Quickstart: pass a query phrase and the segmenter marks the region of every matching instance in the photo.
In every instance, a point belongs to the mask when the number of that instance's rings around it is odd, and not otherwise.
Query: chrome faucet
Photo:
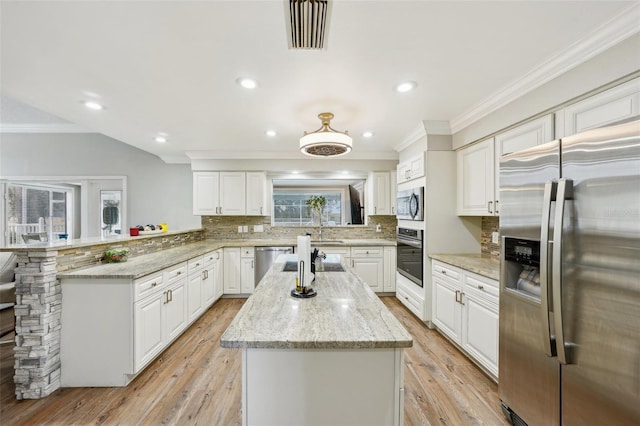
[[[320,224],[318,234],[318,239],[321,240],[322,238],[322,224]]]

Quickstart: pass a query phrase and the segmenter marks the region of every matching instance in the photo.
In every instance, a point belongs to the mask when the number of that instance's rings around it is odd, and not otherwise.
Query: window
[[[6,226],[7,244],[25,243],[28,234],[37,234],[48,239],[55,239],[59,233],[69,234],[71,216],[69,209],[71,202],[72,193],[70,189],[54,187],[8,184],[6,194]]]
[[[343,223],[343,208],[345,204],[343,200],[347,199],[345,191],[341,189],[324,189],[320,190],[298,189],[274,189],[273,198],[273,224],[279,226],[313,226],[313,220],[311,213],[311,209],[306,205],[306,201],[313,195],[323,195],[326,199],[326,204],[322,216],[322,225],[339,225]]]

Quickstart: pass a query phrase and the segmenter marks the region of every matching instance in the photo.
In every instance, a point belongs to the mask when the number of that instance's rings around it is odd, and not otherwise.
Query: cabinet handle
[[[220,253],[219,252],[215,254],[217,254],[217,260],[221,259],[220,258]]]
[[[220,206],[219,208],[220,214],[223,214],[223,208]]]
[[[252,259],[251,263],[251,267],[253,270],[254,266],[254,262]]]
[[[377,214],[377,208],[378,207],[374,206],[374,215]]]
[[[493,213],[492,209],[493,201],[488,201],[487,206],[488,213]]]
[[[499,200],[495,200],[495,213],[498,214],[499,212]]]
[[[260,209],[260,213],[262,216],[263,212],[263,208],[261,205]]]
[[[151,287],[156,287],[157,286],[157,282],[152,282]]]
[[[456,290],[455,295],[455,300],[457,303],[461,303],[461,292],[458,290]]]
[[[482,285],[477,285],[477,288],[480,290],[484,290],[484,286]]]
[[[196,267],[201,265],[200,264],[200,263],[196,263]]]
[[[177,275],[181,275],[182,272],[181,271],[177,271],[176,274]]]
[[[165,291],[163,294],[165,299],[163,303],[163,304],[167,304],[169,302],[168,297],[168,291]]]
[[[465,303],[463,301],[463,296],[464,296],[466,295],[462,292],[460,292],[460,303],[461,305],[465,305]]]
[[[172,294],[172,290],[168,290],[169,300],[169,302],[172,302],[173,300]]]
[[[392,215],[395,214],[395,209],[392,205],[391,210]]]

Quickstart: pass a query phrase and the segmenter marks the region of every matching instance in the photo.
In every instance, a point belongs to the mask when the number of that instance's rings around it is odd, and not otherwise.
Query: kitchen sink
[[[321,262],[317,267],[317,272],[344,272],[344,269],[340,263],[328,262]],[[284,264],[283,272],[289,272],[298,270],[298,261],[289,261]]]

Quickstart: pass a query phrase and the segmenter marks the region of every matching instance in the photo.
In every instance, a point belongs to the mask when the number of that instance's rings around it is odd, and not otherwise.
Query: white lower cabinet
[[[384,247],[384,273],[383,292],[396,292],[396,274],[397,270],[396,251],[396,246],[391,246],[387,247]]]
[[[396,298],[406,307],[422,321],[426,320],[424,305],[425,301],[424,296],[424,289],[411,281],[396,271]]]
[[[221,249],[203,255],[204,261],[204,268],[202,272],[202,297],[205,309],[208,307],[221,297],[223,293],[222,270],[222,249]]]
[[[240,284],[242,294],[252,294],[255,286],[255,247],[244,247],[241,251]]]
[[[204,285],[203,273],[204,263],[202,255],[196,259],[190,260],[188,263],[188,279],[187,283],[188,287],[188,314],[189,322],[191,322],[198,318],[204,311],[203,297],[204,299],[203,290],[203,283]]]
[[[384,291],[384,268],[383,247],[352,247],[350,263],[356,274],[376,292],[380,292]]]
[[[498,377],[498,351],[499,309],[498,304],[499,286],[497,281],[435,260],[432,269],[433,282],[432,295],[433,324],[479,364],[496,378]]]
[[[224,249],[224,294],[251,294],[255,286],[255,247],[230,247]]]
[[[182,263],[164,271],[165,278],[163,284],[154,286],[152,293],[134,303],[134,371],[138,372],[184,330],[188,324],[186,286],[187,281],[186,268],[186,263]],[[148,280],[147,277],[134,281],[134,286],[144,285]],[[166,277],[173,274],[172,278]]]

